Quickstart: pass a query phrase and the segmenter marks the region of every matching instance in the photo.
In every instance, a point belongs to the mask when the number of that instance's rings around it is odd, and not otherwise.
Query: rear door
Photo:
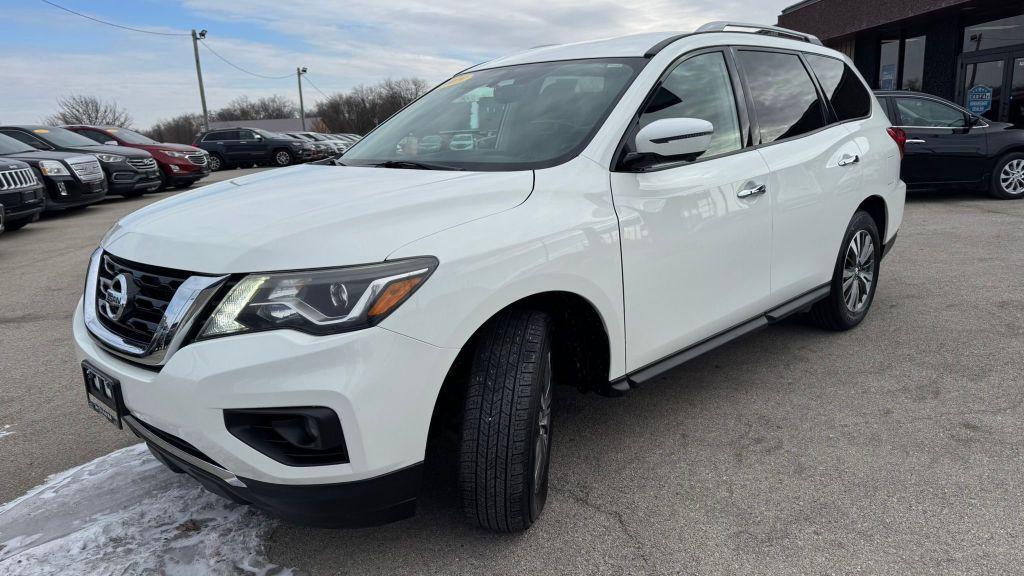
[[[860,150],[849,131],[834,119],[828,100],[819,90],[808,61],[798,52],[744,48],[737,51],[752,104],[752,121],[759,152],[771,171],[768,190],[773,206],[773,228],[771,244],[771,305],[778,305],[822,286],[830,280],[838,252],[852,213],[837,208],[860,195],[861,173]],[[817,64],[822,70],[831,69],[826,61]],[[838,82],[842,81],[843,69],[840,65]]]
[[[988,149],[987,140],[987,124],[970,127],[970,116],[960,108],[940,100],[922,96],[898,95],[893,97],[897,125],[906,131],[907,139],[901,173],[902,179],[909,184],[918,185],[972,183],[979,183],[986,170]]]
[[[628,369],[634,371],[751,319],[764,311],[770,288],[771,202],[763,193],[747,194],[767,183],[768,169],[760,154],[749,145],[747,120],[739,81],[729,50],[719,49],[687,55],[669,67],[626,135],[626,152],[635,151],[636,131],[655,120],[669,118],[701,118],[715,127],[710,149],[694,161],[669,163],[632,170],[620,167],[611,173],[612,192],[620,222]]]

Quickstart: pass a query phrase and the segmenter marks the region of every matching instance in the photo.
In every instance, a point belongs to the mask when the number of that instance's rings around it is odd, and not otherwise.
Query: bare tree
[[[298,118],[298,108],[290,99],[277,95],[251,100],[244,95],[231,101],[224,107],[214,112],[212,116],[216,121],[233,121],[256,120],[287,118]]]
[[[202,128],[202,116],[198,114],[184,114],[166,120],[162,120],[145,132],[145,135],[159,142],[166,142],[190,144]]]
[[[44,120],[47,125],[80,124],[107,126],[130,127],[133,121],[129,113],[114,102],[104,101],[94,96],[76,94],[67,96],[57,97],[58,111]]]
[[[428,84],[424,80],[417,78],[405,78],[396,80],[387,79],[373,86],[358,86],[345,93],[337,93],[318,103],[314,113],[329,132],[339,132],[365,134],[399,110],[420,96],[428,90]]]

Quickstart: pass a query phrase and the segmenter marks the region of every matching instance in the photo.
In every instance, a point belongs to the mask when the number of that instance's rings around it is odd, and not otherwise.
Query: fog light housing
[[[176,173],[181,171],[181,168],[177,165],[171,164],[170,167],[171,171]]]
[[[337,415],[332,409],[324,407],[290,407],[279,408],[232,409],[224,411],[225,426],[231,434],[249,446],[278,462],[291,466],[317,466],[348,463],[349,458],[340,421]]]
[[[68,191],[65,183],[63,182],[57,182],[57,188],[60,196],[68,196]]]

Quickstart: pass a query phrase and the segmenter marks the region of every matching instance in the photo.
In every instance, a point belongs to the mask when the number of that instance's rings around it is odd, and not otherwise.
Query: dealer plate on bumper
[[[87,403],[94,410],[120,429],[123,428],[122,417],[127,414],[124,404],[119,381],[105,374],[87,362],[82,362],[82,369],[85,383]]]

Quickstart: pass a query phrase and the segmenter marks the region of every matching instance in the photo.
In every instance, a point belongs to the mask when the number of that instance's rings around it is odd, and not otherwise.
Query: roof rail
[[[823,45],[820,39],[813,35],[785,28],[775,26],[727,21],[716,21],[705,24],[695,31],[699,33],[708,32],[742,32],[768,35],[798,40],[818,45]]]

